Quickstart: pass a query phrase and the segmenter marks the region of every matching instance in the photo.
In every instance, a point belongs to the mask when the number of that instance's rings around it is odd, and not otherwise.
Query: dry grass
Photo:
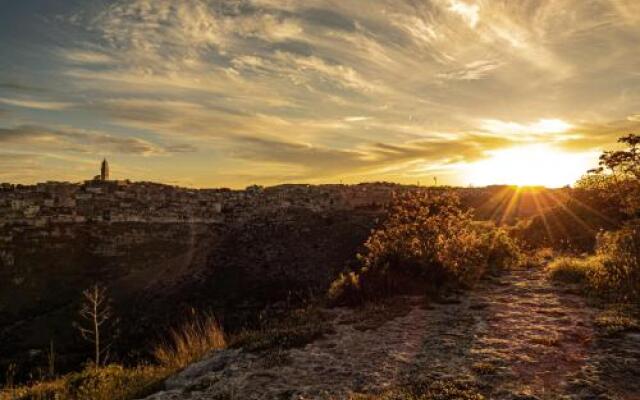
[[[134,368],[126,368],[116,365],[110,365],[96,369],[94,366],[89,366],[83,371],[70,374],[54,380],[38,382],[31,385],[8,389],[0,393],[0,400],[65,400],[69,399],[78,400],[127,400],[144,397],[160,389],[160,383],[168,376],[169,371],[163,368],[152,366],[142,366]]]
[[[533,335],[530,340],[532,343],[547,346],[558,346],[560,341],[560,338],[554,335]]]
[[[604,330],[606,334],[613,335],[624,332],[640,330],[640,323],[628,310],[618,309],[608,309],[597,316],[594,322],[596,326]]]
[[[0,393],[0,400],[129,400],[144,397],[161,389],[161,383],[170,375],[203,357],[212,350],[224,348],[226,344],[223,332],[215,318],[209,315],[205,315],[194,318],[177,329],[170,331],[168,339],[157,346],[154,353],[159,365],[155,366],[145,365],[129,368],[118,365],[110,365],[98,368],[92,365],[86,367],[83,371],[69,374],[53,380],[37,382],[24,386],[6,389]]]
[[[168,340],[164,341],[157,345],[154,351],[154,356],[159,363],[166,368],[176,370],[181,369],[194,362],[202,358],[211,351],[221,349],[226,347],[226,341],[225,336],[220,326],[215,318],[210,315],[206,315],[196,317],[184,324],[178,329],[174,329],[170,331]]]
[[[309,306],[304,308],[293,310],[281,316],[275,316],[269,319],[256,329],[246,330],[238,333],[230,339],[230,347],[238,348],[241,347],[245,350],[255,352],[266,351],[270,351],[274,349],[285,349],[303,346],[321,337],[332,329],[331,324],[326,321],[327,315],[315,306]]]
[[[477,362],[472,365],[471,369],[476,373],[479,375],[491,375],[495,374],[498,370],[498,369],[494,364],[487,362]]]
[[[551,279],[562,282],[579,284],[588,283],[589,275],[599,268],[598,258],[594,257],[585,258],[563,257],[559,257],[553,261],[547,266],[547,270]]]

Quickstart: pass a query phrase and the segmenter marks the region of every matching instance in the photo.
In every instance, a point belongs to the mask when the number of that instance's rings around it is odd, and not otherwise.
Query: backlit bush
[[[584,258],[563,257],[552,262],[548,268],[551,278],[560,281],[574,283],[584,283],[593,294],[615,301],[630,301],[634,302],[640,300],[640,226],[637,220],[616,231],[605,232],[598,235],[596,254],[592,256]]]
[[[606,232],[598,236],[597,254],[602,260],[601,267],[594,271],[590,279],[591,286],[599,293],[613,299],[627,301],[637,301],[640,297],[640,221],[634,220],[618,231]]]
[[[591,276],[595,271],[599,269],[601,265],[601,259],[594,257],[585,258],[569,257],[559,257],[550,263],[547,268],[551,279],[562,282],[569,283],[588,283]]]
[[[329,292],[330,299],[337,303],[352,304],[393,294],[427,289],[438,290],[450,286],[470,286],[486,271],[489,262],[503,269],[519,258],[519,249],[504,231],[491,226],[481,228],[473,223],[469,213],[462,210],[457,196],[449,193],[434,194],[430,193],[408,193],[396,199],[390,209],[387,221],[378,229],[373,232],[365,244],[366,252],[358,256],[361,263],[360,270],[340,276],[332,285]]]
[[[506,229],[497,227],[492,224],[484,224],[481,229],[481,236],[483,244],[482,251],[489,269],[494,272],[498,272],[504,270],[522,265],[525,261],[524,255],[518,243],[514,240]]]

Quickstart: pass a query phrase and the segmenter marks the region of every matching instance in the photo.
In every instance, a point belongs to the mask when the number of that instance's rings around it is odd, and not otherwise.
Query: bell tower
[[[100,179],[101,181],[105,181],[109,180],[109,165],[106,159],[106,158],[102,160],[101,168]]]

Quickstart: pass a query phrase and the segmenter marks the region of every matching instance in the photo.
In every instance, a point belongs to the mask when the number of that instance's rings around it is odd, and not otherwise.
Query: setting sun
[[[547,145],[539,144],[516,147],[488,152],[489,158],[468,165],[469,183],[475,185],[504,184],[523,186],[537,186],[558,187],[573,183],[591,166],[595,164],[597,159],[597,153],[573,153],[560,150]]]

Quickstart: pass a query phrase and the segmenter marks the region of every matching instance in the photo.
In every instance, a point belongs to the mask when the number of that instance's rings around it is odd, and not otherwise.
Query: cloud
[[[74,49],[66,50],[62,53],[63,58],[68,61],[73,63],[82,64],[95,64],[99,65],[110,64],[114,63],[115,61],[112,56],[101,52],[90,51],[86,50]]]
[[[25,152],[30,145],[52,154],[68,155],[105,149],[130,155],[132,165],[137,157],[172,154],[194,182],[214,168],[222,176],[248,180],[252,171],[259,177],[311,177],[319,181],[345,175],[413,178],[422,171],[447,171],[455,176],[455,164],[483,157],[487,150],[536,142],[552,143],[570,150],[615,139],[614,131],[638,120],[640,65],[634,51],[640,34],[635,2],[622,0],[556,0],[522,1],[436,0],[429,1],[381,0],[373,7],[365,0],[347,2],[275,0],[118,0],[89,6],[82,2],[64,7],[63,16],[44,16],[51,39],[39,41],[28,35],[19,35],[6,48],[21,70],[1,70],[7,81],[0,84],[2,108],[21,107],[20,113],[10,114],[10,125],[39,128],[40,134],[10,139],[6,131],[3,144]],[[157,177],[164,179],[168,168],[160,165]],[[191,157],[188,153],[196,149],[206,157]],[[20,22],[26,25],[37,23],[32,19]]]
[[[47,89],[40,87],[33,86],[15,82],[0,82],[0,89],[7,89],[12,91],[29,92],[46,92]]]
[[[465,21],[472,28],[476,27],[480,19],[479,14],[479,10],[480,8],[478,4],[470,4],[463,0],[451,0],[449,6],[449,10],[457,14],[462,17]]]
[[[421,140],[400,145],[384,143],[371,143],[356,150],[342,150],[300,143],[290,142],[269,138],[262,138],[247,136],[234,138],[230,145],[230,152],[233,157],[255,162],[294,166],[297,179],[315,179],[324,177],[351,176],[361,174],[383,174],[399,166],[418,165],[424,166],[431,164],[440,166],[473,161],[483,157],[487,150],[503,147],[511,142],[501,138],[484,137],[476,135],[467,135],[466,140]]]
[[[42,176],[50,177],[51,169],[47,170],[43,165],[43,156],[29,152],[19,153],[0,151],[0,182],[32,182],[42,180]]]
[[[343,119],[347,122],[357,122],[366,121],[370,119],[371,119],[371,117],[361,116],[348,116],[350,117],[346,117]]]
[[[17,145],[24,144],[31,148],[55,149],[81,153],[103,153],[128,154],[149,155],[176,152],[182,153],[196,151],[195,147],[185,144],[156,145],[142,139],[133,137],[119,137],[99,132],[92,132],[74,129],[52,129],[43,127],[23,125],[11,128],[0,128],[0,143]]]
[[[453,80],[466,81],[483,79],[493,71],[497,69],[502,65],[500,62],[483,60],[479,60],[473,62],[467,63],[463,68],[443,73],[438,74],[438,77],[447,80]]]
[[[565,132],[572,128],[572,125],[560,119],[541,119],[535,122],[526,123],[522,123],[489,119],[482,121],[481,127],[486,131],[497,134],[506,135],[539,135],[559,133]]]
[[[640,122],[640,114],[635,114],[627,117],[628,120],[631,121],[636,122]]]
[[[18,107],[35,109],[42,110],[57,111],[62,110],[73,107],[75,105],[73,103],[54,101],[43,101],[27,99],[22,99],[0,98],[0,103],[12,106]]]

